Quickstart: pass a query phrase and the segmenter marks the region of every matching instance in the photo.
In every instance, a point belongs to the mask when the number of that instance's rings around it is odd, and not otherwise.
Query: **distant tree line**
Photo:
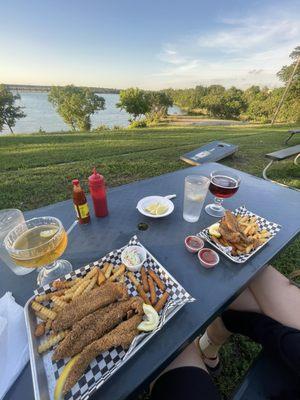
[[[175,104],[187,111],[224,119],[238,119],[248,121],[265,123],[270,122],[278,105],[284,91],[285,87],[270,89],[266,87],[252,86],[244,91],[235,87],[227,89],[221,85],[212,85],[207,87],[199,85],[194,88],[186,89],[168,89],[160,91],[147,91],[137,88],[131,88],[120,91],[120,99],[116,106],[132,115],[131,127],[143,127],[156,123],[167,115],[169,107]],[[94,92],[94,88],[69,86],[52,86],[49,92],[48,99],[65,122],[74,130],[91,130],[91,116],[96,112],[105,108],[105,99]],[[18,94],[13,94],[6,85],[0,85],[0,133],[6,125],[12,133],[17,119],[25,117],[22,107],[14,103],[21,98]],[[294,75],[287,95],[278,115],[277,122],[291,122],[300,121],[300,67]],[[277,75],[286,87],[296,65],[300,52],[300,45],[290,55],[292,62],[289,66],[283,66]]]
[[[238,119],[256,122],[266,123],[271,121],[277,106],[284,91],[285,87],[270,89],[266,87],[252,86],[244,91],[233,87],[227,89],[220,85],[212,85],[207,87],[199,85],[194,88],[188,89],[168,89],[164,92],[172,98],[174,103],[188,112],[195,112],[212,117],[223,118]],[[294,76],[286,98],[277,119],[278,122],[294,122],[300,120],[300,67]],[[277,75],[282,82],[286,85],[296,64],[297,60],[300,55],[300,45],[289,55],[293,62],[288,66],[283,66]]]

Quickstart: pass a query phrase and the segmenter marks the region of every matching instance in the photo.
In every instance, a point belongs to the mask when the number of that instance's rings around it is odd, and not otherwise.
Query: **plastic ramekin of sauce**
[[[209,248],[202,248],[198,253],[198,258],[202,266],[203,266],[206,268],[211,268],[215,266],[219,263],[219,255],[213,250]]]
[[[191,253],[196,253],[204,247],[204,242],[200,237],[196,236],[189,236],[185,238],[185,245],[187,250]]]

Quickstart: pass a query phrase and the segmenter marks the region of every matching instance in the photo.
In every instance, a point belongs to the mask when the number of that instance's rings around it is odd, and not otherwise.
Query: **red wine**
[[[230,197],[237,192],[239,185],[238,186],[238,181],[231,177],[230,177],[223,175],[218,175],[211,178],[211,182],[209,188],[210,192],[215,196],[221,198],[228,198]]]

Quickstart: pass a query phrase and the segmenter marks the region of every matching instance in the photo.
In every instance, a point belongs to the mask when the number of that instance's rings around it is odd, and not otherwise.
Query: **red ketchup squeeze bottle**
[[[105,181],[103,176],[98,173],[97,172],[95,167],[93,170],[93,174],[88,178],[89,184],[89,188],[90,192],[93,202],[94,208],[94,212],[96,217],[104,217],[108,215],[108,212],[106,194]]]

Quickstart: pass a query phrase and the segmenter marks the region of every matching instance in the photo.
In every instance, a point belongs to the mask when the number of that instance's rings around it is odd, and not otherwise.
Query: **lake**
[[[44,92],[20,92],[21,99],[15,103],[23,107],[26,117],[18,120],[14,128],[13,129],[14,133],[31,133],[39,131],[41,129],[47,132],[57,132],[70,130],[69,126],[65,124],[61,117],[57,114],[51,103],[48,102],[48,93]],[[115,125],[125,127],[129,125],[128,119],[130,118],[130,115],[116,107],[116,104],[119,100],[119,94],[100,94],[105,100],[105,110],[96,112],[91,118],[92,128],[95,128],[100,125],[107,125],[112,128]],[[178,107],[174,106],[169,109],[169,114],[181,114],[182,112]],[[10,133],[9,129],[5,128],[2,133]]]

